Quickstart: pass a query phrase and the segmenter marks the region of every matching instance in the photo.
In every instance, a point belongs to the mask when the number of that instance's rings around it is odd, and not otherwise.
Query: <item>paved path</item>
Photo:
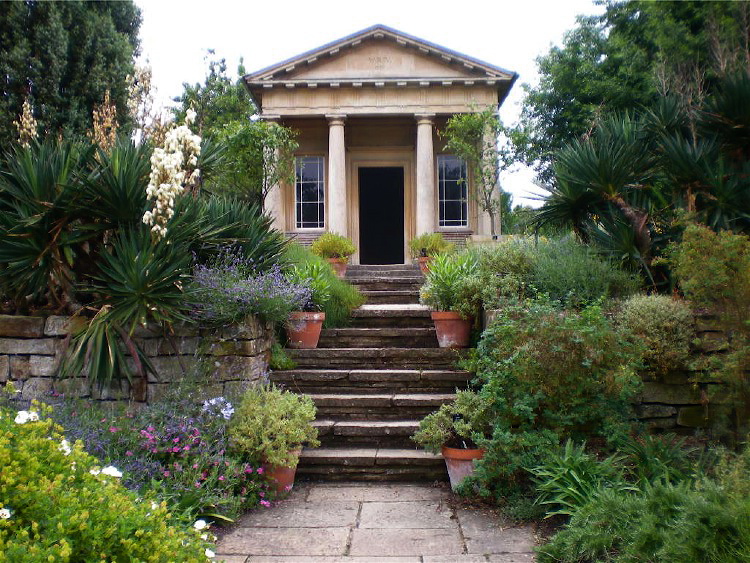
[[[517,563],[533,561],[534,535],[530,527],[505,526],[497,515],[487,510],[464,507],[453,497],[448,488],[409,484],[326,483],[296,485],[289,498],[268,509],[256,510],[240,519],[235,527],[218,541],[216,560],[231,563],[265,562],[314,563],[471,563],[478,562]]]

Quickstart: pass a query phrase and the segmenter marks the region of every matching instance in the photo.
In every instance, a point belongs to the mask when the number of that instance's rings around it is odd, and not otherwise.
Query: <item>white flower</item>
[[[118,478],[122,477],[122,473],[118,469],[113,466],[110,466],[106,467],[101,470],[101,474],[110,476]]]
[[[14,421],[17,424],[24,424],[27,422],[38,421],[39,419],[38,413],[34,411],[19,411]]]
[[[159,504],[156,504],[158,503],[152,501],[151,504],[151,509],[153,510],[157,510],[155,509],[159,508]]]
[[[210,559],[214,557],[215,557],[215,553],[211,550],[207,548],[206,547],[205,553],[206,557]]]
[[[0,519],[9,519],[11,516],[11,511],[5,508],[1,508],[3,509],[0,509]]]
[[[65,439],[63,439],[60,444],[58,449],[63,452],[66,456],[71,454],[71,448],[69,442]]]
[[[202,519],[198,519],[194,524],[194,528],[197,530],[201,530],[205,529],[208,525],[206,521]]]
[[[100,474],[102,472],[98,469],[91,469],[89,472],[90,474],[95,475],[95,476]]]
[[[186,117],[185,120],[187,124],[191,124],[195,121],[197,114],[192,108],[189,108],[186,113]]]

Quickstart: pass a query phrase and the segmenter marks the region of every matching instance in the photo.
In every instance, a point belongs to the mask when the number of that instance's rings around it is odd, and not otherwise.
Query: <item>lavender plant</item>
[[[205,265],[197,264],[194,269],[195,302],[193,306],[193,316],[202,322],[210,324],[222,324],[241,321],[249,315],[258,315],[264,322],[283,323],[292,311],[301,310],[312,300],[312,290],[302,283],[295,283],[283,275],[279,266],[275,265],[265,271],[260,271],[251,260],[232,248],[224,248],[212,261]]]

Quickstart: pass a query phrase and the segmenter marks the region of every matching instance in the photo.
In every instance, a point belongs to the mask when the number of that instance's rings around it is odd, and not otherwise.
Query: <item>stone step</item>
[[[455,400],[455,393],[384,393],[380,394],[368,393],[308,393],[316,405],[318,417],[322,419],[329,418],[340,420],[378,420],[382,421],[391,420],[420,419],[436,410],[443,404]]]
[[[424,279],[410,276],[388,277],[361,276],[363,277],[347,277],[347,281],[358,288],[361,291],[381,291],[386,290],[419,291],[423,283]]]
[[[419,289],[400,289],[398,290],[365,290],[361,291],[362,295],[366,298],[366,303],[371,305],[376,304],[419,304]]]
[[[384,421],[362,420],[338,420],[323,419],[317,420],[312,424],[319,430],[319,438],[323,447],[335,446],[342,447],[372,447],[412,448],[416,445],[410,438],[419,428],[419,420],[398,420]]]
[[[378,327],[372,328],[360,327],[348,328],[323,329],[317,348],[383,348],[387,347],[408,348],[432,348],[439,347],[434,328],[409,327],[403,328],[396,328]]]
[[[346,278],[377,277],[389,278],[394,277],[405,277],[424,278],[418,265],[410,264],[392,264],[390,265],[349,265],[347,269]]]
[[[358,327],[387,327],[394,328],[417,327],[428,328],[434,326],[431,316],[431,310],[426,306],[418,304],[365,304],[351,312],[351,326]]]
[[[305,369],[361,369],[365,367],[371,369],[434,369],[438,370],[455,369],[457,361],[465,356],[465,351],[446,348],[318,348],[314,349],[286,349],[287,354],[295,361],[298,368]]]
[[[272,382],[298,393],[339,393],[380,394],[388,392],[397,393],[411,392],[424,393],[452,393],[457,388],[465,388],[472,376],[471,372],[460,370],[375,370],[361,369],[345,370],[323,369],[294,369],[296,370],[274,371],[269,374]]]
[[[297,471],[298,475],[310,478],[329,480],[396,481],[422,481],[445,480],[447,476],[444,461],[440,455],[431,454],[421,450],[404,448],[304,448]]]

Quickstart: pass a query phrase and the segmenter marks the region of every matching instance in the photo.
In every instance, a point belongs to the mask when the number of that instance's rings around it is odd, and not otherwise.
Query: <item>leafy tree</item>
[[[481,210],[489,214],[492,237],[496,238],[496,226],[502,226],[503,211],[510,208],[510,197],[501,190],[499,183],[500,172],[510,166],[512,162],[509,150],[504,146],[501,151],[498,145],[498,138],[503,131],[503,127],[494,108],[490,107],[482,111],[455,115],[448,120],[443,136],[446,140],[446,148],[452,151],[466,162],[473,177],[475,189],[474,196]]]
[[[566,34],[562,47],[553,47],[549,53],[537,59],[541,79],[537,87],[526,86],[527,94],[522,115],[522,126],[514,131],[513,138],[520,157],[528,163],[536,166],[542,180],[549,181],[553,175],[551,165],[554,153],[570,141],[590,134],[599,116],[652,105],[663,94],[675,94],[688,106],[698,105],[706,94],[712,91],[719,77],[748,61],[748,30],[750,26],[750,10],[746,2],[648,1],[609,1],[603,16],[579,16],[577,27]]]
[[[128,125],[126,76],[133,73],[133,59],[139,48],[138,33],[141,21],[140,11],[131,0],[116,2],[87,2],[76,0],[64,2],[47,2],[29,0],[24,2],[6,2],[0,12],[0,139],[5,145],[19,138],[13,121],[17,119],[25,99],[29,98],[41,132],[81,135],[91,129],[93,108],[102,103],[108,89],[117,110],[117,119],[120,124]]]

